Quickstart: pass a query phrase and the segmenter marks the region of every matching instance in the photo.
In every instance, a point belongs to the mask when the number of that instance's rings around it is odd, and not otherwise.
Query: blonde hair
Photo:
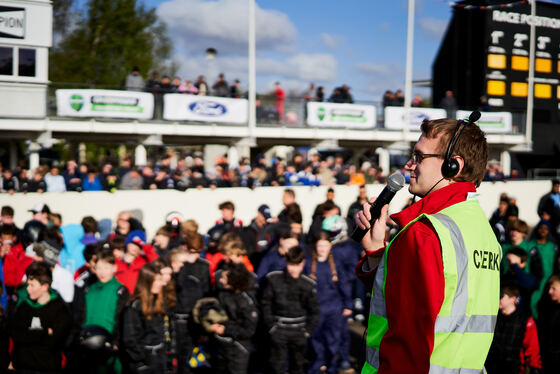
[[[226,243],[223,249],[223,253],[227,256],[244,256],[248,253],[247,252],[245,247],[241,241],[231,241],[227,243]]]
[[[240,236],[237,234],[232,232],[228,232],[222,236],[218,245],[218,248],[222,253],[226,254],[226,251],[233,246],[244,248],[244,246]]]
[[[189,219],[187,220],[182,222],[181,225],[181,229],[184,235],[187,236],[198,232],[199,227],[198,223],[194,220],[193,219]]]

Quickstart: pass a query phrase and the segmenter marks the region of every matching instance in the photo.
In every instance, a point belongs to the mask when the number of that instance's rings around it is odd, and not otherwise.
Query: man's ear
[[[460,156],[453,156],[453,160],[454,158],[459,164],[459,170],[456,176],[462,175],[461,174],[464,167],[465,163],[464,159]]]

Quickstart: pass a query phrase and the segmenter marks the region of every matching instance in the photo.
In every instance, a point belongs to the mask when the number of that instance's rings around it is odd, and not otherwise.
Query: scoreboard
[[[530,2],[509,2],[505,0],[472,0],[456,3],[452,17],[437,54],[432,69],[433,97],[434,105],[438,106],[446,90],[453,90],[459,107],[470,110],[479,108],[482,96],[486,96],[492,110],[499,111],[525,112],[527,105],[530,43],[530,25],[535,24],[535,55],[534,116],[535,121],[545,123],[560,123],[560,4],[537,1],[535,18],[530,15]]]
[[[536,109],[555,111],[560,110],[560,7],[556,4],[537,2],[536,16],[532,17],[530,13],[530,4],[524,4],[509,8],[505,8],[486,10],[486,68],[484,92],[491,107],[510,109],[525,109],[527,104],[530,43],[530,25],[535,24],[534,105]]]

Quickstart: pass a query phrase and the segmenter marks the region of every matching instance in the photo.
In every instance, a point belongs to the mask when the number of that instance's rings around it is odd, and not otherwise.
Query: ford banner
[[[153,118],[154,102],[153,94],[140,92],[109,90],[83,89],[56,89],[57,109],[57,116],[87,117],[127,118],[138,119],[149,119]]]
[[[446,118],[446,113],[445,109],[431,108],[411,107],[409,114],[409,129],[414,130],[419,130],[421,123],[425,120],[431,120],[443,118]],[[387,106],[384,111],[384,128],[389,129],[400,130],[404,128],[405,122],[405,111],[404,107],[397,107]]]
[[[166,94],[164,97],[164,106],[163,117],[165,120],[186,121],[217,122],[225,123],[244,124],[248,123],[248,101],[245,99],[237,99],[218,97],[190,95],[184,94]]]

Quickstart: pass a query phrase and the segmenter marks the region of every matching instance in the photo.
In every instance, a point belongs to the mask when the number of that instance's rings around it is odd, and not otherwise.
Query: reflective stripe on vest
[[[368,326],[376,326],[375,330],[368,327],[366,338],[366,343],[367,347],[366,352],[366,361],[361,373],[376,373],[379,366],[379,347],[382,339],[388,328],[384,293],[385,271],[386,271],[385,264],[386,252],[381,258],[375,278],[370,303],[370,312],[368,320]],[[363,371],[368,365],[367,371]]]
[[[499,269],[494,269],[492,265],[479,269],[480,261],[475,269],[477,251],[491,259],[495,256],[501,256],[501,250],[490,227],[481,226],[472,222],[484,223],[488,222],[477,201],[473,200],[453,205],[434,215],[421,215],[412,221],[400,231],[386,249],[378,268],[373,287],[366,343],[366,361],[361,373],[376,374],[379,368],[379,347],[388,327],[384,297],[388,254],[392,242],[413,223],[422,218],[430,220],[441,243],[445,283],[444,300],[435,322],[434,331],[434,345],[430,360],[430,374],[464,373],[471,374],[484,372],[483,365],[492,340],[499,302]],[[463,231],[469,236],[471,247],[467,248],[463,238]],[[470,295],[477,294],[469,303],[469,283],[474,285]],[[469,281],[469,273],[477,272],[477,276]],[[489,272],[481,275],[483,271]]]

